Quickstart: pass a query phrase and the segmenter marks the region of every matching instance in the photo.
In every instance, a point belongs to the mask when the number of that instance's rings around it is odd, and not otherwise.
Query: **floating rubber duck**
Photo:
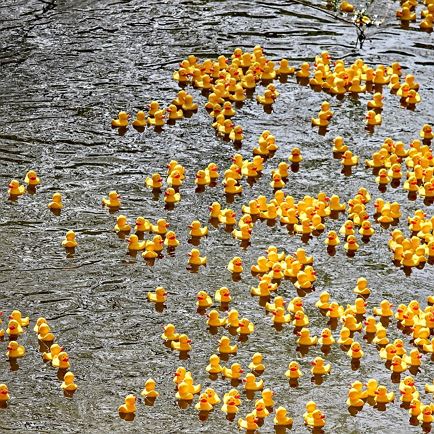
[[[9,390],[6,384],[0,384],[0,402],[4,404],[11,399],[10,398]]]
[[[411,350],[409,355],[404,355],[403,358],[404,362],[409,366],[421,366],[421,363],[422,355],[417,348]]]
[[[207,388],[204,393],[207,395],[208,402],[213,406],[217,404],[221,401],[218,395],[215,390],[211,388]]]
[[[158,393],[155,389],[156,387],[156,383],[154,379],[150,378],[144,383],[144,388],[141,393],[141,396],[145,398],[156,399],[159,395],[159,391]]]
[[[256,376],[252,373],[247,373],[245,379],[243,379],[244,387],[245,390],[252,391],[258,391],[263,389],[264,385],[264,384],[263,380],[260,380],[256,381]]]
[[[299,164],[303,159],[301,155],[301,153],[300,148],[296,147],[291,150],[291,155],[287,158],[294,164]]]
[[[58,344],[52,344],[50,347],[50,348],[49,352],[44,352],[42,356],[44,361],[51,361],[58,357],[60,353],[65,349]]]
[[[23,317],[21,312],[18,310],[13,310],[9,316],[9,319],[17,321],[20,326],[25,327],[29,325],[29,317]]]
[[[15,319],[10,319],[8,323],[8,328],[7,326],[6,332],[11,338],[15,338],[19,336],[24,332],[20,322]]]
[[[231,396],[231,397],[228,398],[221,408],[222,412],[226,413],[227,414],[234,414],[238,413],[239,409],[237,405],[237,400],[236,398]],[[240,395],[235,395],[238,396]]]
[[[14,359],[23,357],[25,354],[25,350],[24,346],[13,340],[8,343],[7,349],[6,356],[9,359]]]
[[[208,326],[213,327],[217,327],[224,326],[226,323],[226,319],[219,316],[219,312],[216,310],[212,310],[207,314],[208,318],[207,322]]]
[[[342,328],[340,331],[340,335],[337,342],[341,345],[344,346],[349,346],[353,343],[353,339],[351,337],[351,331],[346,327],[342,327]]]
[[[174,325],[170,323],[166,325],[165,324],[163,334],[161,335],[162,339],[166,341],[167,342],[171,341],[175,341],[179,339],[179,335],[180,334],[176,333],[176,329]]]
[[[379,385],[375,393],[375,397],[374,398],[376,403],[385,404],[390,403],[390,402],[394,401],[394,392],[387,392],[387,390],[385,386],[381,385]]]
[[[315,304],[315,306],[320,309],[328,309],[330,306],[330,296],[329,292],[325,291],[324,291],[319,295],[319,299]]]
[[[195,409],[201,412],[208,412],[212,410],[213,409],[213,405],[209,402],[208,394],[204,393],[202,393],[199,398],[198,404],[197,402],[195,405]]]
[[[321,411],[317,409],[313,411],[311,415],[307,416],[305,419],[305,423],[309,426],[316,428],[320,428],[325,426],[325,414]]]
[[[422,139],[427,140],[432,140],[434,136],[432,127],[428,124],[424,124],[421,130],[420,131],[419,135]]]
[[[363,358],[364,353],[361,348],[361,345],[357,342],[353,341],[355,342],[352,342],[351,346],[347,353],[348,356],[353,359],[360,359],[362,356]]]
[[[191,350],[191,340],[186,334],[183,334],[179,335],[178,341],[171,340],[171,348],[175,350],[183,352],[187,352]]]
[[[123,111],[122,111],[118,113],[118,118],[116,119],[112,119],[111,123],[112,127],[120,128],[124,127],[122,128],[128,127],[130,115],[127,113]]]
[[[332,333],[330,329],[326,328],[322,330],[320,338],[318,339],[318,343],[322,346],[329,346],[335,343],[336,342],[332,335]]]
[[[163,184],[163,179],[159,173],[158,172],[151,174],[151,177],[147,177],[145,181],[145,184],[146,186],[156,190],[161,188]]]
[[[356,252],[359,248],[356,237],[354,235],[350,235],[349,237],[348,235],[347,241],[344,246],[345,250],[346,250],[349,252]]]
[[[191,253],[188,253],[189,259],[188,263],[191,265],[198,266],[206,265],[207,259],[207,257],[206,256],[202,257],[201,258],[199,249],[193,249],[189,252]]]
[[[233,363],[230,368],[224,367],[222,369],[222,374],[225,378],[232,379],[239,379],[244,372],[244,371],[239,363]]]
[[[77,390],[78,388],[74,381],[75,381],[75,376],[72,371],[67,371],[64,376],[63,381],[60,387],[65,391],[69,392],[73,392]]]
[[[394,355],[391,361],[391,363],[390,370],[395,373],[400,373],[404,372],[407,368],[407,364],[405,362],[399,355]]]
[[[147,121],[145,112],[143,111],[138,111],[136,114],[136,118],[133,120],[132,125],[136,127],[144,127],[147,125]]]
[[[254,353],[251,360],[252,360],[248,367],[254,372],[259,373],[260,373],[264,372],[265,368],[264,364],[263,363],[263,356],[261,353],[257,352],[258,353]]]
[[[8,186],[8,195],[12,197],[18,196],[24,194],[26,191],[26,189],[24,185],[20,185],[19,181],[12,179],[14,180],[11,180]]]
[[[358,161],[358,157],[353,155],[352,151],[346,150],[342,156],[341,164],[346,167],[349,167],[357,165]]]
[[[236,354],[238,349],[238,347],[235,343],[235,345],[231,345],[230,340],[227,336],[222,336],[219,341],[219,345],[218,349],[221,354]]]
[[[114,227],[114,231],[119,232],[129,233],[131,229],[131,227],[128,223],[127,221],[127,217],[124,215],[120,215],[117,217],[116,224]]]
[[[178,247],[180,243],[176,236],[176,233],[173,231],[168,231],[166,234],[166,236],[164,241],[164,245],[173,248]]]
[[[240,321],[239,326],[237,329],[237,333],[240,335],[244,335],[245,336],[250,334],[253,333],[254,329],[254,325],[251,321],[246,318],[242,318]]]
[[[135,223],[135,228],[134,228],[136,235],[137,233],[141,234],[145,232],[149,232],[151,229],[151,225],[149,221],[148,220],[141,216],[139,216],[138,218],[137,216]]]
[[[309,78],[310,74],[310,64],[306,62],[304,62],[300,65],[300,69],[296,72],[296,76],[300,78]]]
[[[304,375],[303,374],[300,368],[300,365],[295,361],[291,361],[288,366],[288,370],[285,372],[285,376],[289,379],[297,379]]]
[[[128,250],[133,251],[141,251],[145,249],[146,247],[147,242],[145,241],[139,241],[138,236],[134,234],[133,234],[129,236],[128,241]]]
[[[103,198],[102,200],[102,204],[108,207],[113,209],[122,207],[121,206],[120,195],[115,191],[110,191],[108,194],[108,198]]]
[[[68,352],[63,351],[58,354],[58,356],[53,358],[52,362],[51,362],[53,367],[61,369],[68,369],[70,366],[69,357],[67,353]]]
[[[324,239],[324,244],[330,247],[334,247],[340,244],[340,241],[336,232],[337,231],[329,231],[329,232],[325,240]]]
[[[242,263],[243,265],[242,259],[239,257],[235,257],[229,261],[227,269],[232,273],[238,273],[238,274],[243,272],[243,268]]]
[[[206,368],[206,371],[211,374],[218,374],[223,371],[223,367],[220,364],[220,358],[218,355],[214,354],[212,355],[211,355],[209,359],[209,363]]]
[[[433,411],[431,405],[422,405],[421,408],[421,412],[418,416],[418,420],[424,425],[431,425],[434,420]]]
[[[38,340],[42,341],[43,342],[50,342],[54,341],[55,337],[53,333],[51,331],[50,326],[46,323],[41,323],[38,328]]]
[[[176,399],[184,401],[192,401],[194,397],[193,393],[191,392],[191,388],[189,384],[183,381],[178,385],[177,391],[175,395]]]
[[[118,412],[122,414],[132,414],[136,412],[136,398],[134,395],[130,394],[125,397],[125,400],[123,405],[122,405],[118,408]]]
[[[154,292],[148,292],[147,295],[148,300],[155,303],[165,303],[167,300],[167,292],[165,288],[161,287],[157,287]]]
[[[297,340],[297,344],[303,346],[309,346],[316,345],[318,340],[319,339],[315,336],[311,336],[310,334],[310,330],[307,328],[303,328],[297,333],[299,337]]]
[[[232,300],[230,290],[226,287],[221,287],[215,292],[215,296],[214,297],[216,302],[221,303],[228,303]]]
[[[403,6],[401,9],[396,12],[396,16],[402,21],[406,22],[407,21],[415,21],[416,19],[416,13],[410,11],[410,8]]]

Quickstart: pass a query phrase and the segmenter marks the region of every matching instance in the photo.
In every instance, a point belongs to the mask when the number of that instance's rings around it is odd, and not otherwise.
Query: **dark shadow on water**
[[[119,412],[119,417],[124,420],[127,421],[131,422],[132,421],[135,419],[135,413],[123,413]]]

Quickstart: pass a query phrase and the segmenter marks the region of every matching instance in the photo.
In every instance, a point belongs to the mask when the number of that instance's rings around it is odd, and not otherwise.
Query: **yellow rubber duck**
[[[24,182],[30,187],[35,187],[41,183],[40,179],[37,175],[36,171],[32,170],[31,170],[26,173]]]
[[[330,318],[340,318],[343,316],[344,310],[342,306],[335,302],[331,302],[327,313],[325,314]]]
[[[365,117],[366,121],[366,123],[368,126],[372,126],[381,125],[382,121],[382,119],[381,114],[376,114],[375,111],[371,110],[369,110],[366,115]]]
[[[183,381],[178,386],[178,388],[175,397],[179,400],[188,401],[192,401],[194,397],[193,393],[190,391],[190,387],[189,384],[188,384]]]
[[[260,380],[256,381],[256,376],[252,373],[247,373],[245,379],[243,379],[244,387],[245,390],[250,391],[258,391],[263,389],[264,385],[264,384],[263,380]]]
[[[134,395],[130,394],[125,397],[125,400],[123,405],[122,405],[118,408],[118,412],[122,414],[132,414],[136,412],[136,398]]]
[[[347,241],[344,246],[345,250],[346,250],[349,252],[355,252],[359,249],[359,245],[355,236],[354,235],[350,235],[349,237],[348,235]]]
[[[365,402],[361,399],[362,393],[358,390],[354,388],[351,388],[348,392],[347,399],[346,403],[348,407],[354,407],[359,408],[363,407],[364,403]]]
[[[12,319],[16,321],[23,327],[25,327],[29,325],[29,317],[22,317],[22,313],[18,310],[13,310],[15,311],[12,311],[9,317],[10,320],[13,320]]]
[[[186,352],[191,350],[191,340],[186,334],[183,334],[179,335],[178,341],[171,340],[171,348],[178,351]]]
[[[240,335],[248,335],[254,332],[254,325],[251,321],[246,318],[242,318],[240,321],[239,326],[237,329],[237,333]]]
[[[145,181],[145,185],[153,189],[159,189],[162,187],[163,183],[163,179],[159,173],[158,172],[151,174],[151,177],[147,177]]]
[[[228,328],[237,328],[239,325],[239,314],[237,310],[235,309],[231,309],[228,313],[226,320]]]
[[[291,361],[288,366],[288,370],[285,372],[285,376],[289,379],[297,379],[304,375],[303,374],[300,368],[300,365],[295,361]]]
[[[320,338],[318,339],[318,343],[323,346],[329,346],[335,343],[336,342],[334,338],[330,329],[328,328],[326,328],[322,330]]]
[[[14,319],[10,319],[8,323],[8,326],[6,330],[7,335],[13,338],[20,336],[24,332],[20,322]]]
[[[309,325],[309,319],[306,313],[302,310],[297,310],[294,315],[293,320],[293,325],[296,327],[304,327],[308,325]]]
[[[156,387],[156,383],[154,379],[151,378],[147,379],[144,385],[144,388],[141,393],[141,396],[146,399],[147,398],[156,399],[159,395],[159,391],[158,393],[155,389]]]
[[[340,244],[340,241],[336,232],[337,231],[329,231],[329,232],[325,240],[324,239],[324,244],[330,247],[334,247]]]
[[[127,217],[124,215],[119,215],[117,218],[116,224],[114,227],[114,231],[117,232],[121,232],[128,233],[131,231],[131,227],[128,223],[127,221]]]
[[[342,327],[342,328],[340,331],[340,335],[337,342],[339,344],[343,346],[349,346],[353,343],[353,339],[351,337],[351,331],[346,327]]]
[[[266,418],[269,414],[269,412],[263,400],[264,399],[260,399],[255,402],[255,408],[253,412],[258,419],[262,419]]]
[[[301,153],[300,148],[296,147],[295,147],[291,150],[291,154],[288,158],[293,164],[297,164],[301,162],[303,160],[303,156],[302,158]]]
[[[165,192],[164,195],[164,202],[166,203],[173,204],[178,202],[181,200],[181,196],[180,193],[176,192],[174,188],[170,187],[168,187]]]
[[[289,61],[287,59],[283,58],[284,59],[281,59],[279,63],[279,67],[276,70],[276,74],[279,76],[289,75],[294,74],[295,70],[295,68],[289,65]]]
[[[120,195],[115,191],[110,191],[108,195],[108,198],[103,198],[102,200],[102,204],[110,208],[120,208],[121,206]]]
[[[5,403],[10,400],[9,390],[6,384],[0,384],[0,402]]]
[[[139,216],[138,218],[137,216],[135,223],[135,228],[134,228],[136,235],[137,233],[141,234],[145,232],[149,232],[151,229],[151,225],[149,221],[148,220],[141,216]]]
[[[300,65],[300,69],[296,72],[296,77],[303,78],[309,78],[310,76],[310,64],[306,62],[304,62]]]
[[[355,342],[352,342],[351,346],[347,353],[348,356],[353,359],[360,359],[362,356],[363,358],[364,353],[361,348],[361,346],[358,342],[354,341]]]
[[[410,105],[414,105],[420,103],[421,99],[420,95],[419,94],[416,90],[412,89],[410,89],[406,98],[405,99],[406,104]]]
[[[373,94],[373,99],[369,101],[368,100],[367,107],[370,109],[382,109],[384,104],[383,105],[383,100],[384,98],[381,92],[377,92]]]
[[[44,361],[51,361],[58,357],[59,354],[65,349],[58,344],[52,344],[50,347],[50,348],[49,352],[44,352],[42,356]]]
[[[25,354],[25,350],[24,346],[13,340],[8,343],[7,349],[6,356],[9,359],[14,359],[23,357]]]
[[[154,292],[148,292],[147,295],[148,300],[154,303],[165,303],[167,300],[167,292],[165,288],[161,287],[157,287]]]
[[[411,350],[409,355],[404,355],[403,358],[404,363],[406,363],[408,367],[409,366],[421,366],[421,363],[422,355],[417,348]]]
[[[111,123],[112,127],[120,128],[121,127],[128,127],[130,115],[127,113],[123,111],[122,111],[118,113],[118,118],[116,119],[112,119]]]
[[[237,405],[237,399],[233,397],[229,397],[226,402],[225,402],[221,408],[222,412],[226,413],[227,414],[234,414],[238,413],[239,409]]]
[[[211,306],[212,304],[212,299],[206,291],[200,290],[196,296],[196,306],[202,308],[206,308]]]
[[[253,354],[251,363],[248,366],[253,372],[260,373],[264,372],[265,368],[264,364],[262,363],[263,361],[263,355],[258,352]]]
[[[136,114],[136,118],[133,120],[132,125],[136,127],[144,127],[147,125],[147,121],[145,112],[143,111],[138,111]]]
[[[312,367],[311,371],[313,375],[324,375],[330,373],[331,367],[330,363],[326,365],[324,363],[324,359],[320,357],[315,357],[315,358],[311,363]]]
[[[297,340],[297,344],[303,346],[309,346],[316,345],[319,339],[315,336],[311,336],[310,334],[310,330],[307,328],[303,328],[296,334],[299,336]]]
[[[314,410],[311,416],[307,416],[307,418],[305,418],[305,423],[309,426],[316,428],[321,428],[325,426],[325,414],[321,411],[317,409],[318,410]]]
[[[375,233],[375,230],[372,228],[371,223],[369,220],[364,220],[359,230],[359,234],[363,237],[369,238],[370,237]]]
[[[171,341],[175,341],[179,339],[179,335],[180,334],[176,333],[176,329],[174,325],[170,323],[166,325],[165,324],[163,334],[161,335],[162,339],[166,341],[167,342]]]
[[[26,191],[26,189],[24,185],[20,185],[19,181],[18,181],[14,179],[12,180],[11,180],[8,186],[8,195],[12,197],[18,196],[24,194]]]
[[[208,412],[212,410],[213,408],[213,406],[209,401],[208,395],[206,393],[202,393],[199,398],[198,404],[197,402],[195,405],[195,409],[199,411],[200,412]]]
[[[206,393],[208,400],[209,403],[214,406],[215,405],[222,401],[221,400],[215,390],[211,388],[207,388],[204,393]]]
[[[173,231],[168,231],[165,238],[164,243],[165,246],[173,248],[177,247],[180,243],[176,236],[176,233]]]
[[[187,370],[185,369],[186,368],[181,366],[177,368],[175,374],[174,373],[173,383],[175,383],[177,385],[177,389],[179,385],[184,381]]]
[[[320,309],[328,309],[330,306],[330,296],[329,292],[325,291],[324,291],[319,295],[319,299],[315,304],[315,306]]]
[[[330,117],[328,113],[320,111],[317,118],[311,118],[311,122],[313,126],[325,127],[328,126]]]
[[[216,289],[215,295],[214,297],[216,302],[221,303],[229,303],[232,299],[230,290],[226,287],[222,287],[217,290]]]
[[[228,270],[232,273],[242,273],[243,271],[243,267],[242,265],[243,263],[241,258],[237,256],[230,260],[228,264]]]
[[[285,407],[281,406],[276,409],[276,414],[273,420],[274,426],[277,427],[287,427],[287,428],[291,427],[293,423],[293,419],[292,418],[287,416],[287,411]]]
[[[147,121],[149,125],[157,127],[161,127],[165,125],[166,121],[166,109],[162,109],[155,111],[155,112],[151,118],[151,113],[149,113],[149,117],[148,117]]]
[[[421,408],[421,412],[418,416],[418,420],[424,425],[431,425],[434,420],[433,411],[431,405],[422,405]]]
[[[138,236],[134,234],[133,234],[129,236],[128,241],[128,250],[131,251],[141,251],[145,249],[146,247],[147,242],[145,241],[139,241]]]
[[[162,236],[166,234],[168,230],[169,224],[165,219],[158,219],[156,223],[156,225],[151,225],[150,230],[154,233]]]
[[[75,375],[70,371],[69,371],[65,373],[63,381],[60,387],[65,391],[69,392],[73,392],[77,390],[78,388],[74,381],[75,381]]]
[[[352,151],[346,150],[342,156],[341,164],[346,167],[349,167],[357,165],[358,161],[358,157],[352,154],[354,153],[350,152]]]
[[[68,369],[70,366],[69,357],[67,353],[68,352],[63,351],[58,354],[58,356],[53,358],[52,362],[52,366],[56,368],[63,369]]]
[[[177,106],[174,104],[170,104],[166,110],[166,111],[168,114],[168,119],[173,121],[182,119],[184,118],[184,114],[182,109],[177,109]]]
[[[238,347],[235,343],[235,345],[231,345],[230,340],[227,336],[222,336],[219,341],[219,345],[218,349],[221,354],[236,354],[238,349]]]
[[[396,14],[397,18],[404,22],[409,21],[415,21],[416,19],[416,13],[412,12],[411,12],[410,8],[403,6],[401,9],[396,12]]]
[[[51,210],[59,210],[63,208],[62,197],[60,193],[54,193],[52,197],[52,201],[48,204],[48,208]]]
[[[340,199],[339,196],[335,195],[332,195],[330,198],[329,203],[329,207],[331,211],[344,211],[346,207],[346,204],[344,203],[340,203]]]
[[[385,386],[381,385],[379,385],[375,393],[375,398],[374,398],[376,403],[385,404],[392,402],[394,399],[394,392],[387,392],[387,390]]]
[[[214,354],[212,355],[211,355],[209,359],[209,363],[206,368],[206,371],[211,374],[218,374],[222,372],[223,368],[220,364],[220,358],[218,355]]]
[[[55,338],[54,334],[52,333],[50,328],[48,324],[46,323],[41,323],[39,327],[38,328],[38,340],[42,341],[43,342],[53,342]]]
[[[422,128],[419,133],[419,135],[422,139],[427,140],[432,140],[434,136],[432,127],[428,124],[424,124]]]
[[[404,372],[407,368],[407,364],[405,362],[399,355],[394,355],[391,361],[390,370],[395,373],[400,373]]]

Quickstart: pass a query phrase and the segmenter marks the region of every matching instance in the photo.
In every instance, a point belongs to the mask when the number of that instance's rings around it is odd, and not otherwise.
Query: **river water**
[[[422,102],[414,112],[401,108],[397,97],[385,92],[384,124],[371,135],[362,125],[367,97],[339,100],[296,84],[294,79],[276,85],[281,94],[269,115],[253,99],[246,102],[233,119],[244,127],[246,138],[239,152],[247,158],[264,128],[273,131],[280,149],[267,163],[263,177],[252,187],[244,184],[244,194],[231,205],[239,213],[242,204],[264,192],[270,198],[269,173],[299,145],[305,160],[284,191],[297,199],[323,191],[348,200],[363,185],[376,197],[400,201],[404,215],[398,226],[406,230],[406,217],[419,207],[433,213],[419,198],[411,203],[401,188],[379,193],[371,172],[360,163],[349,178],[341,174],[339,161],[331,157],[331,140],[341,134],[362,162],[389,136],[407,143],[417,137],[422,124],[434,122],[433,99],[434,54],[433,35],[401,28],[394,16],[397,3],[374,3],[372,11],[385,21],[379,28],[369,28],[367,41],[361,52],[354,52],[355,28],[323,12],[289,1],[89,1],[5,0],[0,11],[0,111],[3,117],[0,126],[0,230],[2,245],[0,252],[0,308],[6,317],[15,307],[35,321],[38,316],[46,316],[60,344],[68,351],[79,389],[72,399],[63,397],[55,371],[42,363],[36,338],[31,328],[21,340],[28,352],[14,372],[5,358],[6,342],[0,342],[0,381],[8,384],[12,398],[8,409],[0,410],[0,432],[86,432],[237,433],[239,428],[217,409],[202,423],[192,405],[182,411],[175,402],[172,378],[177,367],[183,365],[192,371],[195,381],[223,393],[230,389],[229,380],[210,381],[204,369],[223,331],[212,337],[206,330],[205,317],[196,313],[195,294],[203,288],[211,293],[225,285],[233,291],[233,307],[256,324],[255,332],[228,363],[239,361],[245,369],[256,350],[263,353],[266,370],[261,378],[274,390],[277,405],[284,405],[294,420],[293,432],[305,432],[302,417],[306,401],[314,399],[327,416],[326,433],[420,433],[422,428],[410,426],[408,412],[395,401],[383,413],[367,405],[355,417],[349,414],[345,402],[350,382],[373,377],[400,396],[374,346],[362,343],[365,355],[358,370],[352,371],[349,357],[336,346],[327,357],[333,371],[321,386],[310,382],[309,362],[322,352],[316,347],[303,357],[297,351],[292,326],[278,333],[248,290],[257,280],[246,271],[236,283],[226,268],[229,259],[240,254],[247,270],[271,243],[290,253],[303,245],[298,236],[291,236],[284,227],[257,222],[250,247],[245,250],[223,229],[212,228],[199,247],[210,263],[194,275],[186,269],[189,223],[196,218],[205,224],[209,206],[215,199],[225,203],[221,185],[195,194],[194,174],[210,162],[217,162],[221,173],[229,166],[234,146],[216,137],[203,107],[193,116],[156,134],[151,128],[141,134],[130,127],[123,137],[110,128],[110,121],[121,109],[133,113],[155,100],[166,106],[180,89],[170,77],[181,60],[191,53],[202,59],[231,54],[237,46],[249,51],[259,43],[270,59],[288,58],[293,66],[312,59],[322,50],[329,50],[335,59],[345,56],[348,63],[359,56],[372,65],[399,62],[420,81]],[[375,224],[376,233],[368,244],[364,244],[354,258],[348,258],[341,247],[333,258],[326,254],[322,236],[310,240],[305,249],[314,256],[318,277],[317,290],[304,298],[312,334],[317,334],[327,325],[313,304],[322,290],[330,291],[332,298],[345,305],[354,302],[353,290],[358,276],[366,277],[372,290],[369,309],[387,297],[396,305],[417,298],[423,306],[434,288],[432,265],[406,275],[392,264],[386,243],[390,231]],[[113,232],[116,216],[101,207],[101,198],[114,188],[122,195],[122,211],[132,223],[139,214],[153,220],[166,217],[182,242],[173,256],[166,254],[152,266],[126,255],[126,243]],[[172,158],[186,166],[187,179],[181,190],[182,202],[171,212],[144,187],[144,178],[157,170],[161,172]],[[129,392],[138,395],[148,377],[155,378],[160,396],[152,407],[139,403],[134,422],[121,421],[116,410]],[[191,337],[194,345],[189,360],[181,360],[160,342],[163,325],[170,322]],[[36,192],[8,202],[6,188],[11,178],[23,179],[28,169],[36,169],[43,182]],[[324,99],[331,102],[335,115],[326,136],[321,136],[309,124]],[[170,292],[166,310],[158,313],[146,298],[147,291],[161,285]],[[431,399],[422,390],[433,378],[432,364],[427,355],[415,382],[425,403]],[[292,359],[299,361],[305,374],[298,388],[290,388],[284,374]],[[68,258],[60,243],[69,228],[75,230],[80,247]],[[46,205],[57,190],[63,194],[65,207],[60,216],[51,215]],[[287,299],[296,295],[292,283],[284,281],[278,290]],[[243,400],[240,416],[252,410],[254,401]],[[259,432],[273,433],[272,417],[268,418]],[[391,338],[402,336],[393,322],[388,331]],[[328,224],[328,229],[341,227],[343,217]],[[191,89],[196,101],[206,101],[197,90]]]

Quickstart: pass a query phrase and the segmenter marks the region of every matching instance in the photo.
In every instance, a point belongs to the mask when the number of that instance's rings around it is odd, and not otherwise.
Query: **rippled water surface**
[[[186,270],[188,225],[194,218],[207,222],[209,204],[216,199],[224,203],[221,185],[196,194],[193,181],[195,172],[213,160],[223,172],[235,151],[232,144],[216,138],[205,109],[158,134],[151,130],[140,133],[130,128],[123,137],[109,127],[110,121],[121,109],[134,113],[154,99],[167,106],[180,89],[170,76],[181,60],[192,53],[201,59],[231,54],[238,45],[246,51],[261,43],[269,59],[289,58],[293,65],[312,60],[322,49],[351,61],[360,56],[373,65],[398,61],[420,81],[422,102],[414,112],[400,108],[397,97],[385,92],[384,124],[371,135],[362,126],[367,95],[356,101],[335,99],[296,84],[294,79],[276,85],[281,94],[269,115],[251,99],[237,113],[235,121],[244,127],[246,138],[240,152],[247,158],[264,128],[272,131],[280,147],[275,156],[267,162],[263,177],[251,188],[245,183],[243,196],[231,204],[238,213],[242,204],[264,192],[270,198],[269,174],[295,145],[300,146],[305,160],[284,191],[298,199],[322,190],[348,200],[362,184],[371,191],[373,198],[380,196],[372,174],[359,164],[351,177],[345,177],[331,154],[331,139],[340,133],[363,162],[387,136],[407,142],[416,137],[423,123],[434,121],[433,104],[434,49],[432,36],[414,29],[402,30],[394,17],[398,4],[386,1],[373,4],[373,11],[386,21],[377,29],[370,29],[363,51],[354,54],[355,31],[353,27],[318,10],[287,1],[84,1],[39,1],[5,0],[0,10],[0,113],[0,165],[1,307],[5,314],[18,307],[34,321],[41,315],[48,319],[60,343],[67,349],[80,389],[71,400],[63,397],[55,371],[42,363],[35,335],[30,329],[21,340],[28,350],[17,371],[12,371],[4,356],[7,342],[0,342],[0,382],[8,383],[12,400],[7,410],[1,410],[0,427],[1,432],[87,432],[236,433],[236,422],[229,423],[218,409],[204,422],[199,421],[193,405],[184,410],[177,408],[171,376],[182,363],[205,388],[210,385],[222,394],[231,388],[227,380],[209,381],[204,368],[221,335],[212,336],[206,331],[205,317],[196,313],[195,294],[202,288],[212,293],[221,286],[229,286],[233,293],[233,307],[256,324],[255,332],[232,359],[246,368],[254,351],[263,352],[266,370],[262,378],[275,392],[276,404],[286,406],[294,421],[293,432],[305,432],[302,419],[305,403],[312,398],[327,415],[326,433],[400,433],[421,432],[421,428],[408,425],[408,412],[395,402],[382,413],[367,405],[356,417],[349,415],[345,402],[350,382],[374,377],[399,394],[373,345],[362,344],[366,354],[358,371],[351,371],[349,358],[336,346],[327,357],[332,364],[332,374],[319,386],[310,383],[309,363],[321,350],[312,348],[304,358],[297,351],[292,326],[278,333],[248,290],[257,280],[247,272],[235,283],[226,268],[228,259],[240,254],[248,268],[270,243],[290,253],[302,245],[299,237],[289,236],[285,227],[255,223],[251,247],[243,251],[230,234],[210,226],[210,235],[199,246],[210,262],[195,275]],[[350,260],[339,250],[335,257],[326,256],[322,237],[312,239],[305,249],[314,255],[318,278],[317,290],[304,298],[314,335],[327,325],[313,304],[324,289],[343,305],[354,301],[352,290],[359,275],[367,278],[372,289],[368,307],[376,306],[383,298],[406,303],[415,297],[423,303],[434,288],[432,266],[414,270],[409,278],[393,266],[386,244],[390,230],[375,225],[376,235]],[[152,266],[126,255],[126,243],[113,232],[116,217],[100,207],[101,198],[114,188],[122,195],[122,211],[131,221],[140,214],[152,220],[166,216],[182,243],[173,256],[165,255]],[[165,211],[161,197],[157,202],[142,181],[152,172],[163,171],[172,158],[186,166],[187,180],[181,189],[182,201],[173,211]],[[120,420],[116,410],[128,393],[139,393],[148,377],[153,377],[161,394],[153,408],[140,403],[134,422]],[[182,361],[161,343],[162,326],[171,321],[194,340],[190,359]],[[36,194],[22,196],[15,203],[7,200],[6,186],[12,178],[22,179],[31,167],[39,172],[43,182]],[[326,135],[321,137],[309,124],[324,99],[331,101],[335,116]],[[420,199],[409,203],[403,190],[388,190],[383,197],[400,202],[405,213],[399,226],[405,228],[405,218],[418,207],[426,208]],[[158,313],[146,300],[146,292],[161,284],[170,292],[166,310]],[[284,375],[289,360],[297,359],[306,373],[297,389],[290,388]],[[431,398],[423,392],[424,383],[433,381],[432,365],[426,355],[416,383],[426,403]],[[67,257],[60,243],[67,229],[75,230],[80,245],[73,257]],[[56,190],[63,194],[65,207],[59,218],[51,214],[46,206]],[[284,281],[278,291],[288,299],[296,295],[291,281]],[[253,408],[253,401],[244,401],[239,414],[244,415]],[[274,432],[270,416],[260,431]],[[330,222],[328,228],[339,228],[344,219]],[[400,336],[394,323],[389,332],[391,338]],[[203,103],[206,99],[193,89],[195,100]]]

